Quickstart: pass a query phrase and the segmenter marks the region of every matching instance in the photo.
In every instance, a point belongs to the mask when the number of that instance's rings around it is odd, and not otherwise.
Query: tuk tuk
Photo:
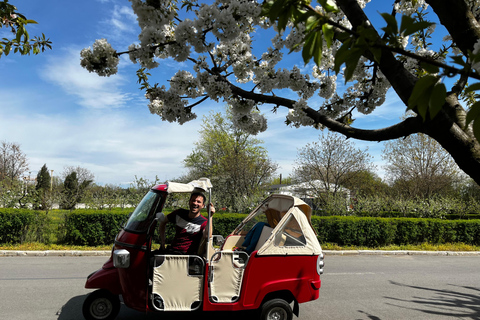
[[[271,195],[256,207],[225,239],[221,235],[208,238],[200,245],[197,255],[182,255],[162,254],[152,248],[152,239],[158,222],[165,218],[162,211],[168,196],[172,193],[190,193],[198,189],[208,191],[211,197],[211,182],[204,178],[185,184],[170,182],[153,187],[145,196],[116,237],[111,256],[102,268],[88,276],[85,287],[98,290],[88,294],[82,309],[85,319],[115,319],[120,309],[120,297],[125,305],[138,311],[158,313],[173,311],[222,311],[259,310],[260,320],[289,320],[299,315],[299,304],[318,299],[324,264],[322,250],[310,221],[311,209],[305,202],[292,196],[277,194]],[[207,231],[214,226],[207,225]]]

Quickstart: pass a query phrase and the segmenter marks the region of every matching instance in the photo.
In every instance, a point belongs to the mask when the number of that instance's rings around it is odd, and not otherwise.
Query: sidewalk
[[[401,250],[397,251],[375,250],[323,250],[323,252],[326,256],[333,255],[342,255],[346,256],[363,255],[418,255],[441,256],[480,256],[480,251],[463,251],[459,252],[453,251],[415,251]],[[68,257],[77,256],[79,257],[84,256],[110,256],[111,252],[110,250],[104,251],[82,251],[60,250],[32,251],[0,250],[0,257],[27,256],[31,257],[32,256],[70,256]]]

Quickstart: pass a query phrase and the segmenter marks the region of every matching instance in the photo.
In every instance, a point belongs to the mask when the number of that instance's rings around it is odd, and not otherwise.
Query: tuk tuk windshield
[[[125,226],[125,230],[129,231],[138,232],[145,232],[157,212],[161,211],[165,198],[166,194],[158,191],[150,190],[144,197],[131,215],[127,222]]]

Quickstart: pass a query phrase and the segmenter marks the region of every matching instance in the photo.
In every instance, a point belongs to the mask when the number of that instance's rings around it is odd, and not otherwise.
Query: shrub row
[[[109,244],[113,243],[116,235],[127,219],[129,212],[126,211],[114,212],[106,210],[76,210],[65,215],[64,233],[61,238],[63,243],[73,245],[85,245],[92,246]]]
[[[451,243],[463,243],[473,245],[480,245],[480,220],[452,220],[430,219],[402,218],[369,218],[347,217],[313,217],[312,222],[318,233],[319,242],[335,243],[339,245],[348,245],[372,247],[391,245],[419,244],[425,242],[434,244]]]
[[[344,217],[339,216],[327,217],[313,216],[312,222],[321,243],[335,243],[339,245],[348,245],[372,247],[391,245],[416,244],[426,242],[435,244],[450,243],[462,243],[474,245],[480,245],[480,220],[455,220],[400,218]],[[64,220],[59,225],[57,238],[59,243],[90,246],[112,244],[117,233],[128,217],[128,211],[116,210],[112,211],[88,210],[76,210],[64,214]],[[48,242],[47,229],[51,227],[51,218],[41,211],[2,209],[0,213],[0,243],[19,243],[27,241]],[[217,214],[214,218],[214,228],[213,233],[226,236],[235,229],[244,218],[245,214]],[[167,228],[167,241],[173,237],[174,228]]]
[[[0,209],[0,243],[20,243],[28,241],[33,242],[43,242],[48,243],[52,240],[50,236],[51,230],[51,220],[44,211],[34,211],[26,209]]]

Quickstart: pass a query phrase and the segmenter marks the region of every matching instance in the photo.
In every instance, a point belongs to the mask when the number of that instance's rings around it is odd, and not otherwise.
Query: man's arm
[[[164,220],[160,222],[158,229],[159,230],[160,240],[161,244],[160,249],[163,250],[165,249],[165,243],[166,235],[165,237],[166,224],[168,223],[168,219],[164,219]]]
[[[207,211],[210,206],[210,218],[208,222],[208,238],[211,238],[213,233],[213,226],[212,222],[213,220],[213,216],[215,212],[215,209],[212,203],[210,203],[207,207]],[[205,238],[207,238],[207,228],[205,228],[203,232],[204,239]]]

